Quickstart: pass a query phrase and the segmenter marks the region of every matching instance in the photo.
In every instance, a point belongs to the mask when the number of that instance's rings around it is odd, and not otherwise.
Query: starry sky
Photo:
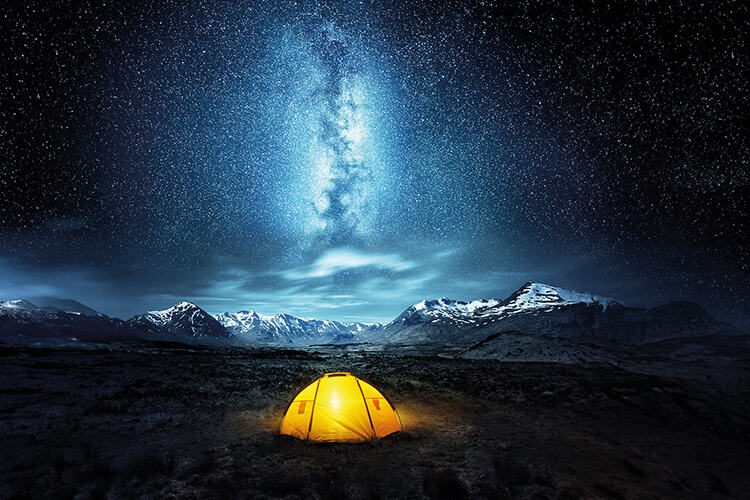
[[[465,300],[504,296],[531,280],[617,298],[629,305],[649,306],[680,299],[698,302],[720,319],[750,327],[750,227],[750,133],[747,50],[749,8],[741,2],[595,2],[588,4],[463,2],[272,2],[33,2],[5,8],[0,18],[0,299],[54,296],[75,298],[107,314],[124,317],[189,299],[211,312],[245,309],[339,320],[388,321],[413,302],[443,296]]]

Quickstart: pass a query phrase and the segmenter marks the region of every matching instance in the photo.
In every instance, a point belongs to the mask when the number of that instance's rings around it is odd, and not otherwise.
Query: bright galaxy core
[[[379,79],[379,74],[369,69],[378,63],[370,60],[358,41],[348,37],[332,23],[327,22],[313,29],[298,26],[284,31],[273,64],[279,72],[290,76],[284,88],[274,94],[274,108],[288,134],[278,147],[288,162],[284,169],[287,189],[281,191],[281,211],[289,230],[311,238],[311,243],[323,245],[351,244],[369,238],[374,231],[387,194],[394,188],[388,182],[398,174],[391,166],[395,160],[388,156],[388,127],[387,88],[389,82]]]
[[[669,4],[579,6],[522,4],[514,8],[485,2],[272,2],[237,4],[172,2],[133,4],[42,2],[7,8],[0,29],[3,82],[0,137],[0,298],[72,297],[108,314],[126,316],[189,299],[212,313],[244,309],[338,320],[388,321],[415,301],[444,296],[456,299],[502,298],[526,281],[539,281],[648,306],[681,299],[699,302],[717,317],[743,326],[750,310],[750,276],[747,252],[750,186],[746,47],[742,46],[749,9],[738,1],[676,7]]]

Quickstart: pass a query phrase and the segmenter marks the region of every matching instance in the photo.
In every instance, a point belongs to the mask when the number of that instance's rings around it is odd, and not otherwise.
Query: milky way
[[[366,133],[361,115],[362,97],[353,87],[353,80],[358,73],[357,62],[347,48],[340,35],[331,27],[321,32],[320,46],[321,56],[328,74],[320,93],[321,105],[319,123],[319,137],[322,151],[318,153],[321,157],[316,166],[322,179],[320,192],[316,194],[315,207],[326,228],[336,235],[345,238],[359,227],[361,215],[367,208],[367,192],[361,187],[369,181],[370,174],[368,170],[367,162],[359,148]]]
[[[746,39],[749,10],[741,1],[692,4],[498,6],[490,2],[273,2],[235,4],[221,2],[120,5],[105,3],[34,3],[5,9],[0,37],[3,79],[0,138],[0,298],[69,295],[106,312],[125,315],[189,298],[214,311],[245,308],[341,319],[388,319],[414,301],[444,295],[459,299],[501,297],[531,279],[647,305],[678,299],[698,301],[719,317],[742,323],[750,310],[750,263],[747,256],[750,186]]]
[[[298,188],[297,193],[308,203],[306,208],[312,212],[306,228],[324,245],[347,244],[367,236],[377,212],[376,188],[382,184],[384,166],[381,157],[373,146],[377,141],[377,132],[369,118],[374,111],[369,100],[373,84],[363,77],[364,65],[368,63],[347,38],[344,33],[331,23],[326,23],[308,30],[301,42],[308,51],[309,64],[316,65],[316,77],[310,85],[297,90],[303,93],[302,98],[291,104],[303,109],[292,109],[296,118],[304,115],[308,126],[303,131],[301,139],[304,151],[297,160],[301,163],[295,170],[297,178],[289,180],[289,184]],[[310,169],[309,174],[299,171]]]

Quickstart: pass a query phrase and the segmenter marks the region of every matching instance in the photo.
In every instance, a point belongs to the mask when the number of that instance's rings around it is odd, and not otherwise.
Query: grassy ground
[[[133,498],[208,498],[255,497],[358,498],[422,497],[563,498],[596,497],[629,498],[722,498],[746,496],[750,488],[750,447],[749,394],[726,387],[719,389],[702,382],[631,373],[612,367],[460,360],[381,353],[304,353],[234,349],[195,349],[130,347],[112,351],[69,351],[15,348],[0,349],[0,498]],[[395,402],[407,431],[376,442],[354,445],[314,445],[275,434],[279,419],[291,396],[326,371],[350,371],[372,382]]]

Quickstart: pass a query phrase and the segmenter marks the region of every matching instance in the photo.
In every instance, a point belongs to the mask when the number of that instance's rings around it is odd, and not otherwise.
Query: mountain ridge
[[[66,311],[62,309],[51,307],[42,307],[27,300],[18,300],[0,301],[0,338],[14,338],[18,339],[29,338],[65,338],[97,341],[102,340],[107,341],[137,338],[139,331],[130,329],[124,321],[101,314],[92,315],[76,311]]]
[[[323,320],[303,318],[284,313],[280,313],[273,315],[265,315],[252,310],[242,310],[235,313],[227,312],[219,313],[214,317],[237,338],[253,343],[293,345],[319,343],[346,343],[356,341],[357,335],[379,329],[382,325],[369,323],[346,323],[334,320]]]
[[[731,325],[717,321],[699,305],[684,301],[663,304],[650,309],[626,306],[614,299],[591,294],[572,291],[542,283],[528,282],[504,300],[484,299],[486,303],[495,302],[487,307],[476,307],[458,316],[453,314],[455,301],[442,301],[425,311],[414,305],[408,308],[392,322],[388,323],[381,332],[381,341],[391,344],[434,343],[471,344],[500,331],[518,331],[537,336],[615,341],[636,344],[678,337],[686,337],[711,333],[726,333],[735,331]]]
[[[0,302],[0,336],[17,334],[46,337],[65,335],[75,336],[78,326],[88,337],[95,336],[97,327],[107,334],[101,337],[172,338],[196,342],[220,341],[235,345],[304,346],[333,343],[418,344],[450,344],[468,346],[500,331],[516,331],[538,337],[621,342],[639,344],[673,338],[717,334],[730,334],[737,331],[730,325],[716,320],[698,304],[682,301],[660,305],[649,309],[627,306],[611,298],[573,291],[536,282],[528,282],[504,299],[480,299],[466,302],[447,298],[426,299],[411,305],[387,324],[336,321],[303,318],[284,313],[267,315],[248,309],[211,315],[192,302],[182,301],[169,308],[137,315],[126,321],[100,314],[93,316],[52,307],[42,307],[25,300]],[[88,312],[91,308],[70,299],[56,299],[59,303]]]

